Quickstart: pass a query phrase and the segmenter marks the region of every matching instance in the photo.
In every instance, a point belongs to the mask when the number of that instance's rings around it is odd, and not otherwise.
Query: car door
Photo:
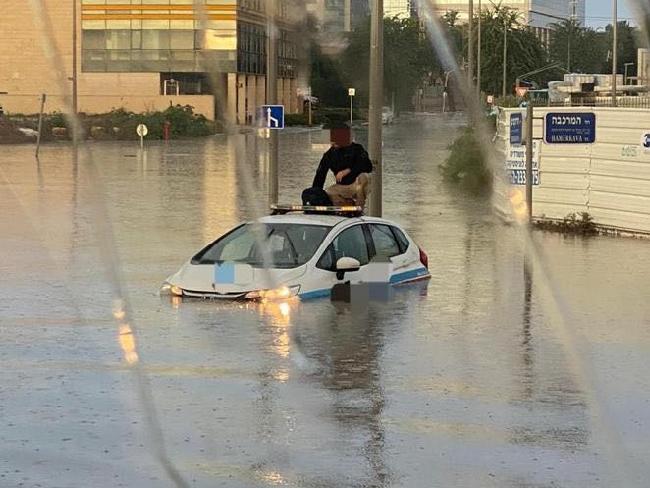
[[[339,232],[318,259],[308,286],[307,295],[319,296],[316,292],[321,291],[320,296],[328,293],[335,284],[345,281],[349,281],[354,284],[365,281],[364,279],[370,259],[370,251],[367,238],[361,223],[346,228]],[[336,261],[342,257],[351,257],[358,260],[361,266],[358,271],[345,274],[344,280],[338,280],[336,276]]]
[[[391,270],[391,276],[399,276],[413,267],[413,259],[408,251],[408,241],[404,236],[399,234],[400,231],[394,227],[386,224],[372,223],[368,223],[368,230],[372,243],[371,247],[373,251],[372,261],[377,261],[382,262],[389,261],[392,263]]]

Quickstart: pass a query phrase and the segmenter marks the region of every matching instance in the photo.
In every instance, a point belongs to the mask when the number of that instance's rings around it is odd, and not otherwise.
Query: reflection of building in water
[[[237,170],[234,145],[238,142],[236,138],[244,136],[236,136],[225,141],[220,141],[212,139],[205,143],[204,150],[205,154],[221,155],[217,157],[204,157],[203,175],[200,181],[202,189],[203,223],[202,227],[203,235],[203,243],[207,244],[215,240],[231,228],[238,224],[238,217],[237,213],[238,203],[242,201],[239,194],[241,190],[238,183]]]
[[[188,104],[212,119],[215,113],[214,91],[206,72],[206,66],[217,67],[223,73],[218,81],[226,87],[225,108],[243,124],[265,100],[267,2],[258,0],[205,0],[204,12],[195,10],[193,0],[149,0],[132,2],[121,0],[78,0],[79,8],[78,36],[79,72],[79,108],[81,112],[98,113],[121,107],[140,112],[153,109],[164,109],[171,104]],[[63,94],[53,87],[53,73],[38,41],[46,34],[38,29],[29,2],[22,0],[4,0],[4,14],[0,18],[0,57],[10,69],[0,71],[0,90],[8,92],[0,101],[8,112],[38,113],[41,93],[48,93],[47,110],[63,110]],[[289,112],[297,111],[297,51],[295,35],[296,20],[303,19],[297,0],[278,0],[277,24],[279,28],[278,55],[278,101],[286,106]],[[44,0],[45,14],[50,17],[57,46],[63,58],[66,77],[72,77],[72,1]]]

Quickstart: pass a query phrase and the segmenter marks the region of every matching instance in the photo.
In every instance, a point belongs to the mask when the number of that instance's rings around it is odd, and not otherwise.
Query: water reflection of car
[[[383,282],[392,286],[430,278],[427,256],[399,225],[382,219],[362,216],[354,217],[326,215],[288,214],[269,216],[240,225],[201,250],[182,266],[180,270],[167,279],[161,291],[179,297],[249,299],[282,299],[298,296],[305,298],[330,296],[333,286],[344,282],[357,283],[372,283]]]
[[[394,114],[393,110],[389,107],[383,107],[382,110],[382,123],[386,125],[387,124],[392,124],[394,120]]]

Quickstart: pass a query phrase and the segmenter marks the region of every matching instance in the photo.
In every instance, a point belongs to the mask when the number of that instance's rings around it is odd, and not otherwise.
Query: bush
[[[441,169],[444,179],[448,182],[459,186],[466,191],[475,194],[485,194],[492,190],[492,175],[488,168],[483,152],[472,128],[465,128],[461,134],[449,147],[450,153],[445,162],[441,165]]]
[[[303,114],[285,114],[285,125],[290,126],[305,126],[309,125],[309,117],[307,111]],[[322,118],[318,112],[312,110],[312,125],[319,125],[323,122],[321,120]]]
[[[87,134],[92,127],[102,127],[104,136],[98,138],[126,140],[137,139],[136,127],[142,123],[148,127],[148,139],[162,139],[164,125],[167,120],[171,125],[171,137],[197,137],[210,135],[215,133],[215,124],[200,114],[195,114],[192,107],[188,105],[184,106],[177,105],[170,107],[163,111],[157,111],[138,114],[121,109],[117,109],[105,114],[90,116],[83,121]]]
[[[558,232],[567,234],[588,235],[593,235],[598,233],[598,230],[593,221],[593,217],[587,212],[583,212],[579,213],[571,213],[564,217],[563,221],[547,220],[543,217],[540,221],[535,222],[535,226],[540,229],[554,232]]]

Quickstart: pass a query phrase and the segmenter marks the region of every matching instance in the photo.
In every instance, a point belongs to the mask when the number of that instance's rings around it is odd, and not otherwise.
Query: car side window
[[[325,251],[319,260],[316,266],[321,269],[331,271],[335,270],[334,259],[334,255],[333,246],[330,244]]]
[[[369,260],[368,247],[364,232],[360,225],[356,225],[341,232],[327,249],[319,261],[317,266],[322,269],[334,270],[336,266],[336,262],[343,257],[351,257],[358,260],[362,266],[368,264]]]
[[[389,258],[400,254],[400,248],[390,227],[386,225],[376,224],[370,224],[369,226],[376,253],[374,257],[381,258]]]
[[[369,263],[368,247],[363,229],[360,225],[356,225],[341,232],[333,241],[334,257],[336,261],[343,257],[351,257],[358,260],[362,266]]]
[[[398,242],[400,248],[400,252],[401,254],[405,253],[408,249],[410,244],[408,240],[402,231],[396,227],[391,227],[392,230]]]

